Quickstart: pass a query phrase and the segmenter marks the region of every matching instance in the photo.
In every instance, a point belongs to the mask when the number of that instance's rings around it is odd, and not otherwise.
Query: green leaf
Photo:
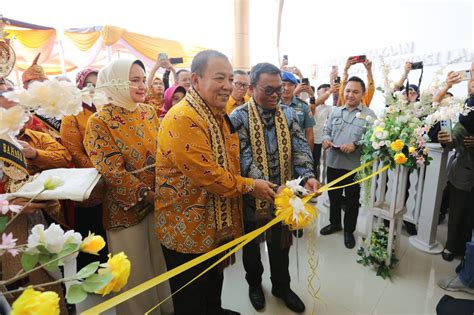
[[[39,261],[42,265],[44,264],[45,265],[44,267],[46,270],[51,272],[56,270],[58,269],[59,261],[57,260],[50,262],[51,261],[57,258],[58,256],[57,254],[49,255],[45,255],[41,254],[39,257]]]
[[[28,271],[34,268],[38,262],[39,258],[39,256],[37,255],[25,253],[24,252],[21,258],[21,262],[23,270]]]
[[[87,296],[87,294],[79,284],[73,284],[69,289],[66,296],[67,302],[70,304],[77,304],[83,301]]]
[[[5,229],[8,222],[8,217],[4,216],[5,217],[0,217],[0,233],[3,233]]]
[[[89,264],[81,269],[76,275],[76,278],[80,278],[81,279],[86,278],[95,273],[99,266],[100,262],[97,261]]]
[[[59,254],[59,257],[63,257],[68,255],[74,252],[79,249],[80,244],[70,243],[72,244],[67,244],[62,250]]]
[[[106,285],[112,280],[113,276],[113,275],[109,273],[101,275],[97,274],[93,274],[82,283],[82,287],[86,292],[90,292],[92,293],[102,288]]]

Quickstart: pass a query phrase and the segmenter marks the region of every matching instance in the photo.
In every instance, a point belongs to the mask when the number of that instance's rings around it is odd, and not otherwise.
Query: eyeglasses
[[[268,86],[264,88],[260,86],[258,86],[260,89],[264,91],[265,95],[270,96],[274,94],[275,92],[277,95],[281,95],[282,94],[284,90],[283,86],[278,86],[280,87],[275,88]]]
[[[249,84],[240,82],[233,82],[233,85],[237,88],[247,89],[249,86]]]

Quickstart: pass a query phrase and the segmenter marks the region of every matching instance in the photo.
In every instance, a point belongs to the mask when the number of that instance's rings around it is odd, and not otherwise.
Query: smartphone
[[[366,55],[357,55],[359,56],[354,56],[350,58],[353,60],[355,60],[356,63],[362,63],[366,61],[367,60]]]
[[[177,58],[169,58],[170,63],[173,64],[179,64],[184,62],[183,58],[181,57]]]
[[[283,55],[283,63],[282,61],[283,65],[288,65],[288,55]]]
[[[159,53],[159,60],[164,60],[168,59],[168,55],[165,53]]]
[[[441,120],[440,123],[440,127],[441,131],[445,132],[449,135],[452,142],[452,127],[451,120]]]
[[[339,76],[338,75],[335,79],[334,83],[339,84],[340,84],[341,80],[341,77]]]
[[[302,78],[302,84],[305,85],[309,85],[309,79],[307,78]]]
[[[460,73],[461,79],[462,81],[469,80],[470,80],[472,79],[472,75],[471,70],[464,70],[462,71],[458,71],[459,75]]]

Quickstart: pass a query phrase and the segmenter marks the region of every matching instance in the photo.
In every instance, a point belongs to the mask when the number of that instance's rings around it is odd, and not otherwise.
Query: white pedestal
[[[409,241],[412,246],[421,251],[431,254],[439,254],[442,252],[443,248],[438,242],[431,244],[422,243],[422,241],[415,236],[413,236],[409,237]]]
[[[433,159],[430,164],[426,168],[426,175],[423,190],[418,230],[417,235],[410,238],[410,243],[419,250],[427,253],[438,254],[442,251],[443,246],[436,241],[436,236],[443,189],[444,189],[446,181],[446,172],[447,154],[440,144],[430,143],[426,145],[430,151],[429,155]]]

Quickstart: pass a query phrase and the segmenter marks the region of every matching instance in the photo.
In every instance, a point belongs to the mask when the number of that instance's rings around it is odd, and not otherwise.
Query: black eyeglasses
[[[260,89],[264,91],[265,95],[270,96],[274,94],[275,92],[277,95],[281,95],[282,94],[284,90],[283,86],[278,86],[280,87],[275,88],[268,86],[264,88],[260,86],[258,86]]]
[[[249,86],[249,84],[240,82],[233,82],[233,84],[236,88],[240,88],[247,89]]]

